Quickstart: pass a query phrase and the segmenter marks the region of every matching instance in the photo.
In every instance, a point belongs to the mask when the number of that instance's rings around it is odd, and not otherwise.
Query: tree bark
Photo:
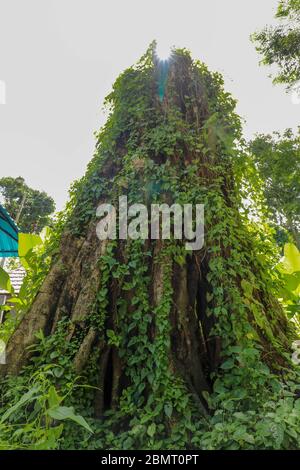
[[[168,361],[166,375],[179,377],[204,413],[207,407],[202,393],[212,391],[212,372],[216,372],[224,359],[224,346],[227,334],[222,331],[224,323],[215,312],[226,304],[229,309],[232,301],[232,310],[223,313],[232,335],[240,321],[244,321],[245,315],[240,318],[233,304],[232,291],[238,291],[249,322],[256,333],[265,354],[265,360],[271,365],[285,362],[280,351],[287,351],[290,346],[290,330],[282,310],[267,290],[261,287],[263,282],[259,266],[251,265],[252,236],[247,234],[231,196],[235,189],[233,170],[213,126],[208,125],[214,113],[210,108],[210,96],[218,87],[206,70],[199,71],[188,56],[179,53],[170,65],[167,89],[162,104],[156,94],[156,61],[152,67],[149,79],[145,86],[153,111],[136,119],[135,128],[138,134],[136,150],[142,149],[148,133],[158,131],[162,124],[174,126],[174,109],[180,117],[172,155],[168,155],[160,148],[149,148],[149,158],[157,168],[169,159],[179,179],[185,178],[190,166],[197,164],[196,176],[201,184],[217,194],[223,205],[223,215],[218,216],[213,203],[207,209],[211,217],[207,229],[209,235],[203,248],[185,256],[179,264],[172,255],[163,254],[164,246],[161,240],[146,240],[140,252],[150,251],[145,287],[148,291],[149,313],[151,319],[145,333],[156,354],[160,354],[160,322],[154,313],[161,309],[166,298],[170,295],[167,333],[169,346],[164,353]],[[31,356],[27,348],[36,341],[35,334],[41,329],[45,335],[55,334],[58,323],[63,317],[68,317],[74,326],[73,331],[66,332],[70,341],[77,327],[86,333],[73,359],[76,372],[81,373],[89,362],[91,355],[96,353],[98,374],[95,395],[95,416],[100,418],[107,409],[117,409],[122,393],[134,383],[128,374],[130,353],[121,356],[117,345],[109,343],[107,329],[118,331],[122,326],[118,303],[120,298],[127,302],[126,321],[134,315],[138,306],[134,301],[135,287],[123,292],[124,279],[115,278],[110,271],[107,287],[107,303],[102,329],[94,326],[90,320],[99,291],[103,286],[103,273],[99,266],[107,251],[108,241],[98,241],[96,234],[96,220],[92,215],[81,235],[75,234],[67,227],[62,237],[59,258],[53,265],[29,311],[24,317],[7,345],[7,364],[0,369],[2,375],[18,374]],[[110,183],[113,195],[115,177],[123,172],[131,136],[130,131],[122,129],[114,136],[115,160],[96,160],[94,174],[87,173],[87,181],[102,179]],[[237,223],[232,229],[236,242],[235,247],[227,245],[214,231],[218,225],[226,224],[225,212]],[[251,283],[256,282],[255,299],[250,301],[245,296],[241,283],[248,268],[252,274]],[[201,149],[200,158],[197,146],[188,147],[186,136],[191,131],[197,142],[203,134],[208,133],[208,149]],[[132,164],[132,177],[142,190],[147,182],[143,181],[144,168],[142,159]],[[220,259],[225,267],[224,282],[216,287],[212,266]],[[117,261],[126,265],[126,248],[131,242],[118,241],[114,253]],[[140,333],[138,324],[132,330],[128,328],[121,340],[125,344]],[[116,99],[114,113],[130,113],[130,109],[119,111],[122,91]],[[146,121],[151,113],[159,117],[150,130]],[[233,272],[234,252],[240,261],[240,272]],[[215,291],[224,298],[224,305],[214,300]],[[151,388],[149,382],[142,392],[146,400]],[[134,268],[126,277],[127,282],[134,280]],[[95,213],[99,199],[97,195],[92,203]],[[255,301],[258,314],[247,305]],[[241,344],[242,338],[236,334],[234,345]],[[176,201],[166,190],[162,197]],[[126,191],[132,182],[130,177],[122,189]],[[73,220],[78,216],[79,202],[73,213]],[[139,77],[139,72],[130,71],[130,76]],[[149,193],[146,192],[144,203],[149,204]],[[277,337],[278,345],[272,344],[272,336]],[[244,238],[239,237],[241,230],[245,232]],[[186,190],[194,186],[191,181]],[[166,280],[170,282],[170,287],[166,288]],[[152,361],[150,349],[147,354]]]

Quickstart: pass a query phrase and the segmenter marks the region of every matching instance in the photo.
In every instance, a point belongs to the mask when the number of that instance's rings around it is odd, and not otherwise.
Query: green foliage
[[[17,294],[13,291],[8,274],[3,268],[0,268],[0,279],[1,287],[8,291],[11,295],[9,300],[9,304],[0,307],[6,314],[6,321],[0,325],[0,339],[6,343],[13,332],[30,307],[44,279],[50,268],[51,263],[55,257],[58,251],[58,243],[63,225],[63,220],[61,216],[57,221],[54,229],[45,226],[40,235],[30,234],[20,234],[19,247],[20,256],[19,261],[26,271],[19,293]],[[13,309],[14,315],[9,314]]]
[[[10,293],[12,290],[12,288],[9,276],[7,272],[0,266],[0,288]]]
[[[29,234],[19,233],[18,253],[20,257],[25,257],[28,252],[36,246],[41,244],[42,242],[42,238],[37,235],[33,234]]]
[[[84,417],[74,411],[74,396],[79,396],[84,388],[86,398],[91,387],[82,383],[81,377],[76,376],[72,366],[72,362],[82,336],[80,334],[74,337],[72,341],[66,342],[66,333],[72,325],[64,319],[59,323],[55,334],[46,338],[41,331],[37,335],[38,342],[32,349],[36,355],[32,359],[31,363],[26,367],[18,377],[9,377],[0,381],[0,401],[1,405],[0,418],[0,428],[1,432],[0,449],[59,449],[64,439],[64,432],[78,434],[78,426],[90,436],[93,431]]]
[[[164,116],[151,107],[151,75],[148,69],[150,63],[148,59],[138,75],[131,68],[119,78],[109,99],[113,101],[114,111],[105,129],[99,136],[101,145],[76,193],[76,203],[70,224],[72,230],[84,232],[84,217],[80,228],[77,223],[80,209],[88,219],[87,198],[93,203],[92,184],[94,194],[114,201],[125,189],[129,201],[163,202],[168,195],[177,203],[204,203],[206,208],[207,243],[206,250],[214,255],[210,260],[207,279],[212,288],[208,314],[218,316],[218,324],[212,333],[222,336],[224,361],[219,374],[213,378],[226,390],[226,397],[216,390],[210,399],[213,418],[206,416],[205,410],[189,391],[186,383],[170,367],[170,314],[172,303],[171,267],[174,262],[183,265],[187,262],[186,252],[174,240],[166,243],[158,257],[140,240],[128,241],[120,261],[118,245],[111,241],[106,254],[100,258],[101,283],[96,307],[91,318],[92,326],[103,329],[103,320],[108,307],[108,280],[116,279],[122,291],[118,294],[116,323],[113,330],[107,329],[108,344],[115,346],[124,365],[130,384],[123,392],[118,408],[107,412],[104,421],[95,423],[95,436],[86,443],[87,448],[146,449],[216,448],[228,445],[217,442],[214,434],[208,439],[217,422],[217,416],[222,413],[222,402],[226,400],[227,420],[234,422],[236,435],[245,433],[241,424],[234,414],[240,408],[245,415],[257,414],[263,390],[265,399],[275,383],[272,406],[276,406],[276,379],[262,361],[258,342],[261,331],[280,353],[281,347],[265,317],[264,307],[257,298],[257,292],[272,288],[271,269],[278,259],[263,222],[249,219],[246,205],[241,212],[227,205],[221,187],[226,184],[231,165],[239,152],[233,141],[240,136],[240,122],[234,111],[234,100],[223,91],[221,76],[210,74],[202,63],[195,63],[195,84],[200,73],[203,81],[202,86],[208,90],[211,116],[204,124],[199,135],[187,124],[178,110],[170,106]],[[111,171],[112,183],[99,179],[95,188],[97,173],[109,163],[108,145],[123,138],[126,131],[126,154],[118,162],[118,148],[114,160],[119,172]],[[163,268],[163,295],[155,309],[149,302],[149,266],[157,262]],[[222,152],[222,160],[215,161],[212,169],[202,156],[210,155],[212,151]],[[200,177],[196,169],[205,165],[215,176],[210,180]],[[239,188],[228,193],[230,201],[243,205]],[[144,101],[133,105],[131,91],[135,87]],[[231,248],[231,256],[225,259],[220,256],[222,243]],[[194,155],[188,166],[184,165],[184,147]],[[276,307],[268,305],[269,314],[275,323],[278,314]],[[183,162],[179,172],[170,158],[175,155]],[[237,173],[245,171],[245,163],[240,160],[235,166]],[[263,273],[261,278],[254,275],[249,266],[254,266]],[[237,441],[240,448],[245,448],[243,436]],[[187,103],[194,107],[193,96],[188,95]],[[250,436],[247,443],[254,448],[256,442]],[[241,277],[242,292],[234,279]],[[150,341],[148,332],[154,329],[156,333]],[[130,128],[126,127],[128,122],[127,108],[131,117]],[[186,51],[176,51],[179,57],[187,55]],[[250,237],[254,241],[248,249]],[[233,348],[237,340],[241,346]]]
[[[12,218],[15,219],[19,216],[18,225],[21,231],[39,233],[50,221],[49,215],[53,213],[55,209],[55,205],[53,199],[44,192],[41,192],[28,187],[22,177],[15,178],[9,177],[4,177],[0,179],[0,193],[4,200],[4,206]]]
[[[292,131],[288,129],[281,136],[278,132],[271,135],[258,135],[249,145],[249,149],[253,163],[258,172],[261,181],[263,192],[272,222],[279,228],[283,228],[290,233],[293,238],[295,243],[300,247],[300,201],[299,197],[300,191],[300,180],[299,176],[300,158],[300,133],[293,135]]]
[[[222,450],[253,449],[292,449],[299,448],[299,437],[300,401],[295,395],[299,378],[296,374],[284,383],[279,380],[277,376],[271,373],[267,366],[258,363],[259,351],[253,348],[245,349],[235,347],[237,364],[227,364],[231,372],[222,379],[218,378],[214,384],[214,394],[208,398],[209,405],[214,414],[210,419],[205,433],[192,439],[194,443],[207,450],[218,449]]]
[[[284,250],[284,256],[280,263],[277,266],[282,282],[282,286],[279,292],[279,295],[282,300],[290,318],[297,316],[296,319],[299,325],[300,303],[300,253],[296,246],[290,243],[285,245]]]
[[[181,81],[179,85],[168,79],[165,85],[165,102],[158,97],[153,44],[137,66],[129,68],[117,80],[106,102],[110,112],[106,125],[97,135],[96,151],[85,176],[72,187],[64,228],[77,237],[85,237],[99,201],[108,200],[113,203],[126,191],[128,202],[162,203],[167,201],[205,205],[206,240],[203,250],[203,282],[207,283],[205,316],[216,320],[210,332],[211,337],[219,339],[222,351],[220,366],[206,376],[214,391],[199,396],[174,362],[171,316],[174,308],[174,266],[185,266],[192,260],[182,241],[172,239],[159,243],[140,240],[112,241],[102,245],[103,251],[98,261],[100,282],[86,322],[73,322],[63,319],[50,337],[39,333],[31,363],[19,378],[23,387],[4,387],[4,397],[15,407],[30,391],[31,373],[51,371],[51,384],[47,383],[42,419],[69,418],[53,445],[61,448],[116,449],[165,449],[300,448],[297,372],[288,373],[291,358],[288,353],[295,331],[277,326],[286,323],[284,313],[271,294],[278,294],[279,278],[275,269],[279,256],[262,210],[263,194],[260,184],[256,187],[257,172],[252,162],[245,158],[240,144],[241,126],[232,97],[224,91],[222,76],[208,71],[204,64],[192,60],[186,50],[175,50],[171,60]],[[95,387],[99,370],[99,343],[111,354],[118,353],[124,375],[121,397],[112,397],[113,404],[106,407],[103,419],[93,420],[94,388],[75,387],[74,359],[87,333],[91,329],[97,333],[98,348],[93,349],[80,382]],[[38,285],[44,274],[39,263],[32,280]],[[38,245],[26,254],[28,264],[42,246]],[[186,312],[178,312],[178,321],[183,329]],[[14,442],[12,432],[7,430],[8,442]],[[55,237],[49,249],[56,251]],[[81,428],[74,428],[74,420]],[[32,428],[39,431],[35,423]]]
[[[256,45],[256,49],[262,56],[262,64],[269,65],[277,64],[279,71],[274,80],[275,83],[284,83],[290,86],[296,83],[300,80],[300,6],[299,0],[280,0],[276,16],[280,21],[279,26],[267,27],[261,31],[253,34],[252,38]]]
[[[277,395],[273,401],[269,397],[265,396],[265,400],[261,403],[259,408],[242,412],[240,411],[229,412],[221,406],[215,413],[207,430],[203,435],[201,442],[201,448],[207,450],[260,450],[299,449],[300,401],[288,396],[281,398]]]

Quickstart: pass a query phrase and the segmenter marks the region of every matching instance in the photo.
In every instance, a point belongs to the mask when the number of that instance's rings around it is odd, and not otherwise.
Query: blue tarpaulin
[[[6,210],[0,205],[0,258],[13,257],[18,257],[18,231],[19,231],[17,226]]]

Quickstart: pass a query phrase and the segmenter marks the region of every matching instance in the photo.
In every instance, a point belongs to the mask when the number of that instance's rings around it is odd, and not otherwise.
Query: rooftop
[[[26,272],[24,268],[22,266],[11,271],[7,271],[10,277],[11,283],[15,293],[18,294],[20,290],[23,280],[26,274]],[[8,294],[8,292],[0,288],[0,295],[7,294]]]

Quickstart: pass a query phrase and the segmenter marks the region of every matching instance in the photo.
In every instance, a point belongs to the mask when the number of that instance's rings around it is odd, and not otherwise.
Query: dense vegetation
[[[240,120],[235,111],[235,101],[223,88],[222,76],[209,71],[203,63],[192,60],[187,50],[174,50],[167,71],[156,57],[153,44],[138,64],[125,71],[116,81],[105,103],[111,112],[106,124],[97,136],[96,151],[84,177],[72,186],[70,203],[45,241],[23,254],[29,269],[29,280],[24,289],[34,294],[26,304],[17,306],[18,317],[4,332],[8,340],[6,365],[1,366],[1,385],[0,448],[67,449],[300,449],[300,425],[299,370],[292,360],[292,343],[297,339],[300,257],[291,234],[286,234],[285,258],[280,262],[283,242],[276,243],[273,225],[280,225],[287,230],[300,228],[297,210],[285,190],[292,180],[297,194],[298,179],[281,168],[280,153],[284,151],[292,162],[299,161],[299,138],[288,133],[276,140],[268,136],[260,136],[248,146],[243,143]],[[199,251],[187,252],[182,240],[113,240],[100,242],[96,235],[96,209],[100,201],[116,202],[125,193],[130,203],[205,203],[205,246]],[[275,157],[272,169],[266,160],[270,151]],[[283,187],[282,199],[275,201],[274,192]]]
[[[288,241],[290,234],[292,240],[300,250],[300,180],[299,176],[300,160],[300,127],[297,134],[293,135],[292,131],[288,128],[281,136],[279,132],[272,135],[259,135],[249,144],[249,149],[252,161],[257,170],[258,175],[262,182],[263,190],[266,206],[270,220],[277,229],[277,239],[279,243]]]
[[[280,0],[276,16],[280,23],[274,27],[267,27],[263,30],[254,34],[253,39],[256,44],[258,52],[262,54],[262,63],[266,65],[277,65],[278,69],[274,79],[274,83],[282,83],[286,84],[290,87],[294,85],[299,86],[300,74],[300,29],[299,25],[300,17],[300,0]]]
[[[55,211],[55,204],[53,199],[43,191],[39,191],[31,188],[26,184],[24,178],[20,177],[15,178],[9,177],[0,178],[0,192],[1,198],[0,200],[10,215],[18,224],[18,226],[22,232],[33,232],[38,233],[47,225],[51,223],[50,215]]]

